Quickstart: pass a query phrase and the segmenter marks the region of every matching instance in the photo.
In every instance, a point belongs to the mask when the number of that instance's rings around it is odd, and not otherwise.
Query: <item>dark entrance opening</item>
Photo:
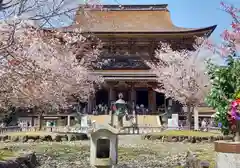
[[[97,142],[96,146],[97,145],[96,154],[97,156],[95,157],[100,158],[109,158],[110,156],[110,140],[108,139],[98,139]]]
[[[99,90],[98,92],[97,90],[96,97],[96,105],[102,104],[103,105],[108,105],[108,98],[109,100],[108,95],[108,91],[106,90]]]
[[[145,108],[148,108],[148,90],[144,89],[140,89],[136,91],[136,105],[140,106],[143,105],[144,105]]]
[[[165,112],[165,105],[166,107],[165,103],[166,105],[165,100],[165,95],[162,93],[160,93],[156,92],[156,104],[158,112],[163,113]]]

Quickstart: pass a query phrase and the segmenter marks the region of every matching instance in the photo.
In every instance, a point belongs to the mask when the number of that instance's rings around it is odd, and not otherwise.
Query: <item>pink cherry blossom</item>
[[[1,59],[0,65],[1,69],[1,84],[2,88],[0,92],[0,105],[4,107],[7,101],[15,105],[23,106],[28,105],[28,106],[35,105],[39,106],[46,103],[65,106],[68,102],[68,99],[73,95],[77,95],[81,101],[86,101],[90,95],[94,93],[97,86],[102,82],[102,78],[91,73],[92,68],[95,64],[97,62],[101,47],[100,43],[97,39],[90,36],[88,37],[83,37],[78,29],[71,32],[65,32],[56,29],[49,30],[40,29],[30,26],[24,22],[14,27],[14,34],[11,44],[6,47],[2,47],[0,60]],[[2,43],[0,47],[8,44],[6,40],[12,32],[13,27],[11,25],[2,23],[0,31],[1,35],[0,40]]]
[[[222,36],[223,40],[228,42],[231,43],[232,47],[234,47],[234,50],[237,50],[238,53],[240,49],[240,9],[235,7],[231,5],[229,5],[223,2],[221,2],[221,6],[224,11],[231,15],[233,20],[231,26],[232,29],[230,30],[226,30],[222,33],[221,38]],[[225,56],[227,56],[226,54]]]
[[[161,43],[158,49],[155,54],[156,61],[150,61],[146,60],[147,65],[150,67],[153,74],[156,74],[159,85],[160,90],[165,93],[166,96],[176,100],[187,107],[188,119],[189,123],[191,122],[192,114],[194,108],[204,102],[204,98],[205,98],[210,88],[209,77],[206,72],[206,66],[204,63],[204,58],[198,56],[199,54],[198,48],[195,52],[186,50],[178,51],[173,51],[169,45]]]
[[[205,71],[205,67],[204,60],[201,61],[201,64],[198,60],[203,58],[198,57],[198,52],[193,52],[185,50],[179,51],[173,51],[168,44],[161,44],[160,47],[156,52],[155,56],[159,62],[153,62],[145,61],[150,67],[154,74],[156,74],[158,82],[161,83],[167,96],[177,100],[183,104],[196,105],[202,103],[208,89],[209,83],[209,78]]]

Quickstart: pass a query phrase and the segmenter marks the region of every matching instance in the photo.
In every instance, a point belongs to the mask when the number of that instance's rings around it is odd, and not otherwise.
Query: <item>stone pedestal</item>
[[[172,118],[170,119],[168,119],[168,129],[178,129],[179,125],[178,123],[179,119],[178,114],[172,114]]]
[[[233,142],[221,141],[217,141],[215,142],[216,160],[216,167],[219,168],[239,168],[240,166],[240,142]]]
[[[117,116],[117,128],[120,129],[123,127],[123,117],[121,116]]]

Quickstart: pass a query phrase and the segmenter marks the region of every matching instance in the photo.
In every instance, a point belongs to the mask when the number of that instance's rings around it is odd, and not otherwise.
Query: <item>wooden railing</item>
[[[153,133],[162,132],[164,130],[163,127],[124,127],[120,132],[120,134],[126,135],[127,134],[142,134]]]
[[[120,134],[125,134],[123,135],[132,134],[139,134],[156,133],[161,132],[168,129],[181,130],[188,130],[188,127],[149,127],[145,126],[147,127],[123,127],[121,131],[120,130]],[[208,131],[216,130],[220,130],[220,128],[216,127],[208,127]]]
[[[22,131],[20,127],[16,126],[12,126],[8,127],[1,127],[0,130],[0,134],[3,134],[9,132],[18,132]]]

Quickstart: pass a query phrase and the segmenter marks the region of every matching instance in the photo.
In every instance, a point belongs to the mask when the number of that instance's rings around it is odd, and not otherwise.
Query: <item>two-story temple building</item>
[[[97,104],[109,105],[117,99],[118,93],[123,93],[125,101],[144,106],[151,112],[156,112],[165,102],[163,94],[157,93],[154,89],[156,85],[155,75],[149,71],[149,67],[144,64],[142,60],[145,59],[152,59],[155,51],[160,41],[163,42],[169,43],[173,49],[187,49],[192,50],[195,37],[210,36],[216,27],[216,25],[200,28],[188,28],[178,27],[174,25],[171,19],[169,10],[167,9],[167,5],[105,5],[100,9],[84,9],[88,11],[84,14],[80,9],[76,16],[74,24],[66,29],[69,30],[76,28],[80,28],[85,33],[91,33],[99,38],[103,44],[102,60],[108,62],[105,66],[104,64],[102,68],[92,72],[103,76],[105,80],[104,89],[97,92],[95,96],[90,99],[88,103],[88,111],[92,112],[94,108]]]
[[[152,114],[164,110],[169,102],[165,99],[164,94],[156,92],[156,76],[149,71],[149,67],[144,64],[143,59],[152,59],[160,41],[163,42],[169,43],[174,50],[183,49],[187,49],[192,50],[195,39],[195,37],[210,36],[216,27],[216,25],[210,25],[209,27],[195,28],[188,28],[178,27],[174,25],[171,19],[169,10],[167,9],[167,5],[103,5],[101,9],[83,8],[87,12],[78,11],[76,15],[75,22],[64,30],[69,31],[80,27],[83,33],[90,33],[96,36],[102,41],[103,49],[101,57],[102,61],[108,63],[103,65],[101,69],[97,69],[92,73],[95,73],[103,76],[105,80],[105,83],[102,89],[89,99],[87,110],[91,114],[99,104],[110,106],[111,102],[116,101],[120,92],[124,94],[124,100],[135,105],[137,108],[148,109],[143,113],[148,114]],[[49,120],[54,116],[56,120],[59,118],[69,124],[71,119],[72,121],[74,116],[57,114],[59,115],[46,116]],[[204,108],[203,113],[199,112],[199,116],[206,116],[210,117],[214,112],[212,109]],[[180,112],[179,107],[175,106],[175,112]]]

